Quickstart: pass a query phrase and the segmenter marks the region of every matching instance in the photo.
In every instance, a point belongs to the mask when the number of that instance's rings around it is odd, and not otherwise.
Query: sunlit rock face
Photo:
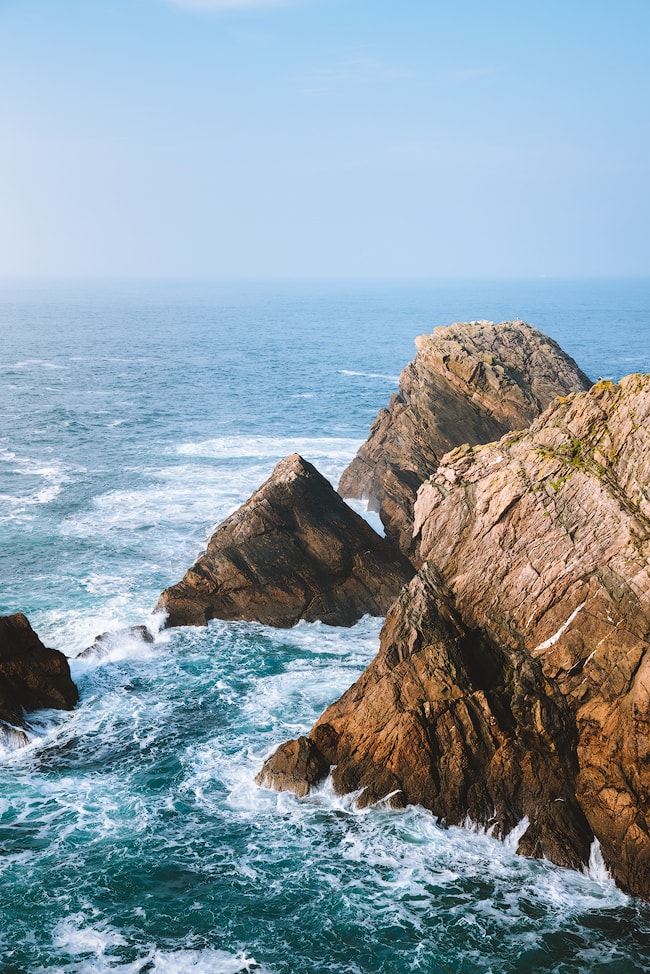
[[[368,438],[341,477],[338,489],[343,497],[366,498],[371,508],[379,512],[387,533],[412,560],[421,563],[413,539],[414,504],[419,486],[434,473],[444,453],[465,443],[478,444],[499,439],[507,431],[528,427],[557,396],[587,389],[591,383],[577,365],[553,340],[521,321],[495,323],[481,321],[436,328],[432,334],[416,338],[417,357],[402,371],[398,394],[392,396],[388,408],[379,412]]]

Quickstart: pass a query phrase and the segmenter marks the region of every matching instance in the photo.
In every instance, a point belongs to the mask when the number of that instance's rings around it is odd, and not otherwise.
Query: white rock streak
[[[536,647],[532,652],[535,653],[545,650],[555,645],[574,620],[578,614],[584,607],[586,603],[584,602],[577,607],[559,629],[548,639]]]

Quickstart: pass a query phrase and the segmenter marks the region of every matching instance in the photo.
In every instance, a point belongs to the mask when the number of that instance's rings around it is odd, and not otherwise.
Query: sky
[[[276,0],[0,0],[0,275],[65,277],[162,277],[216,279],[650,276],[650,57],[650,0]]]

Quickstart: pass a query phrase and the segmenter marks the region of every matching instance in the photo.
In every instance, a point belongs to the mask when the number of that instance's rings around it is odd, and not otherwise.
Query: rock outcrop
[[[214,532],[205,551],[180,582],[164,591],[157,606],[168,613],[167,626],[202,625],[212,618],[253,621],[288,628],[301,619],[350,626],[365,614],[384,615],[401,588],[412,576],[413,568],[392,544],[379,536],[361,517],[349,508],[322,475],[296,453],[281,461],[265,484]]]
[[[650,898],[650,376],[629,376],[619,384],[599,383],[587,392],[557,400],[527,432],[508,434],[497,443],[451,451],[419,492],[414,525],[425,565],[387,616],[378,656],[357,683],[321,717],[309,735],[313,767],[319,753],[333,770],[334,785],[343,792],[364,788],[361,801],[373,801],[393,793],[392,801],[421,803],[449,822],[462,822],[466,816],[505,835],[522,816],[530,820],[519,850],[566,865],[585,863],[592,836],[598,838],[606,864],[622,889]],[[276,785],[273,756],[263,770],[261,781]],[[285,782],[293,772],[284,763]]]
[[[71,678],[67,659],[61,652],[45,647],[22,613],[0,617],[0,724],[3,738],[13,738],[17,744],[25,740],[24,736],[17,728],[24,726],[24,711],[28,712],[43,708],[71,710],[78,701],[78,691]]]
[[[434,473],[443,454],[464,443],[479,444],[499,439],[506,432],[527,427],[547,408],[555,397],[587,389],[591,383],[574,362],[553,340],[521,321],[495,323],[481,321],[436,328],[432,334],[416,338],[417,357],[402,371],[398,394],[392,396],[388,408],[381,410],[372,426],[368,438],[341,477],[338,489],[343,497],[365,498],[372,510],[378,510],[387,533],[416,564],[420,562],[412,540],[414,504],[419,487]]]
[[[104,632],[96,636],[94,642],[88,647],[78,654],[77,659],[85,659],[92,658],[99,659],[127,644],[136,645],[144,643],[149,644],[154,642],[154,637],[147,627],[143,625],[137,625],[113,631]]]

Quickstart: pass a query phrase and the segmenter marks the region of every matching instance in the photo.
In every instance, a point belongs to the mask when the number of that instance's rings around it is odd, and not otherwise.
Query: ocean
[[[424,809],[355,808],[353,799],[336,797],[327,784],[305,799],[258,789],[253,780],[265,757],[281,742],[306,731],[323,709],[353,682],[377,651],[381,620],[365,619],[349,630],[308,623],[282,632],[254,624],[212,622],[207,628],[164,631],[150,644],[120,636],[106,656],[71,660],[82,699],[75,711],[31,714],[28,747],[0,753],[0,971],[4,974],[104,974],[239,974],[481,974],[650,971],[650,906],[617,891],[595,858],[588,876],[515,856],[516,835],[504,844],[471,829],[442,829]],[[44,642],[75,658],[100,633],[143,623],[156,628],[151,612],[162,589],[180,579],[217,525],[269,475],[278,459],[297,450],[335,483],[413,356],[415,336],[458,320],[523,318],[557,340],[593,379],[650,371],[650,280],[516,282],[242,283],[96,283],[0,282],[0,615],[23,610]]]

